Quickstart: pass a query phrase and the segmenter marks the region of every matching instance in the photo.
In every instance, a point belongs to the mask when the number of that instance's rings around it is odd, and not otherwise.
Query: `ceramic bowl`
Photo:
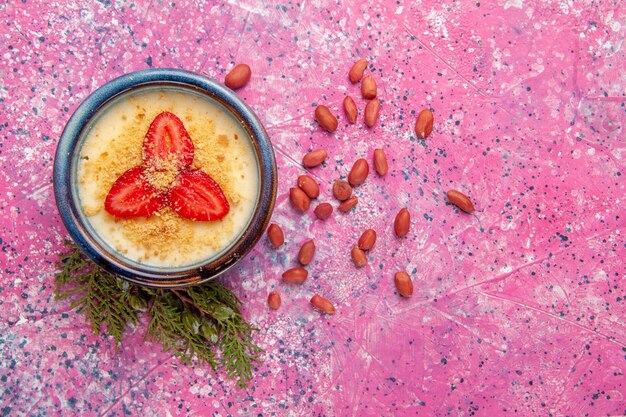
[[[61,136],[54,161],[54,188],[57,205],[63,221],[71,237],[81,250],[98,265],[114,275],[136,284],[162,288],[183,287],[202,283],[221,275],[244,257],[255,245],[264,232],[272,214],[276,195],[277,179],[276,165],[272,145],[262,124],[251,108],[240,99],[235,92],[215,81],[194,73],[175,69],[151,69],[126,74],[107,83],[87,97],[72,115]],[[205,258],[187,265],[169,266],[166,259],[164,264],[154,265],[131,259],[118,251],[109,243],[102,238],[93,226],[82,204],[78,186],[77,173],[82,146],[94,125],[108,110],[115,103],[142,92],[157,89],[192,94],[219,106],[243,128],[252,147],[258,175],[258,187],[252,212],[242,230],[225,247]]]

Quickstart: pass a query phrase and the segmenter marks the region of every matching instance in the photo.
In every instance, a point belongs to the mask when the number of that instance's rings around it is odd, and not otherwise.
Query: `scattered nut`
[[[332,189],[333,194],[338,201],[344,201],[348,199],[352,194],[352,188],[348,181],[343,180],[339,179],[334,182]]]
[[[385,176],[388,171],[388,165],[386,155],[383,149],[378,148],[374,150],[373,159],[374,165],[376,172],[381,176]]]
[[[226,75],[224,83],[228,87],[234,90],[242,87],[246,85],[251,77],[251,71],[250,67],[246,64],[238,64]]]
[[[361,158],[356,160],[351,169],[348,175],[348,181],[351,186],[356,186],[360,185],[364,182],[368,175],[369,171],[369,165],[366,159]]]
[[[350,70],[348,75],[350,80],[353,84],[358,82],[361,79],[368,64],[368,61],[365,59],[360,59],[354,63]]]
[[[410,226],[410,213],[406,208],[402,208],[396,216],[394,223],[394,231],[397,237],[404,237],[408,233]]]
[[[285,282],[294,283],[302,283],[307,279],[308,275],[308,271],[301,267],[295,267],[285,271],[282,275],[282,277]]]
[[[377,238],[376,232],[372,229],[367,229],[361,236],[358,241],[358,246],[361,250],[366,251],[371,250],[374,245],[376,241],[376,236]]]
[[[310,299],[310,303],[316,308],[327,314],[331,315],[335,313],[335,307],[330,301],[323,297],[316,294]]]
[[[307,168],[311,168],[315,167],[319,165],[326,160],[327,156],[327,151],[324,149],[316,149],[304,155],[302,162],[303,166]]]
[[[344,99],[343,104],[344,109],[348,122],[352,124],[356,123],[358,115],[358,109],[352,97],[348,96],[347,95]]]
[[[308,210],[310,206],[310,199],[306,193],[302,189],[295,187],[290,188],[290,200],[293,206],[298,210],[303,212]]]
[[[316,248],[313,240],[308,240],[304,242],[300,248],[298,255],[298,260],[300,264],[304,266],[308,265],[311,261],[315,253]]]
[[[364,118],[365,124],[369,127],[373,127],[376,123],[379,114],[380,108],[380,101],[376,98],[369,101],[366,106],[364,114]]]
[[[321,127],[329,132],[335,132],[338,126],[338,120],[330,111],[326,106],[322,105],[318,105],[315,110],[315,118]]]
[[[338,210],[344,213],[349,211],[356,206],[358,202],[358,198],[355,196],[353,196],[348,199],[344,201],[338,206]]]
[[[268,237],[270,242],[275,249],[283,245],[284,241],[284,234],[280,226],[276,224],[270,224],[267,231]]]
[[[464,194],[456,190],[449,190],[447,193],[448,200],[453,204],[463,211],[467,213],[472,213],[475,209],[470,199]]]
[[[280,294],[275,291],[271,291],[268,295],[267,303],[270,308],[276,310],[281,306],[281,298]]]
[[[323,220],[324,220],[328,219],[331,215],[333,211],[333,207],[330,203],[324,202],[325,203],[321,203],[314,209],[314,213],[318,219]]]
[[[362,79],[361,84],[361,91],[363,99],[374,99],[377,95],[377,87],[376,82],[373,77],[369,75]]]
[[[395,284],[399,294],[404,297],[411,297],[413,293],[413,284],[411,279],[408,273],[403,271],[396,273],[394,277]]]
[[[419,114],[416,120],[415,128],[415,132],[418,137],[424,139],[428,137],[431,133],[433,129],[434,117],[432,112],[428,109],[423,109]]]
[[[367,258],[364,251],[361,249],[356,245],[352,248],[351,252],[351,256],[354,264],[357,268],[361,268],[367,264]]]
[[[307,175],[302,175],[298,177],[297,185],[301,189],[306,193],[309,198],[314,199],[318,197],[320,193],[319,185],[317,183],[313,178]]]

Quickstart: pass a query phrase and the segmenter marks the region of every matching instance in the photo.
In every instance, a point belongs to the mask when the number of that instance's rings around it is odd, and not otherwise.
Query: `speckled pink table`
[[[0,416],[178,416],[602,416],[626,414],[626,246],[625,242],[626,6],[620,1],[391,1],[374,6],[347,1],[229,2],[199,5],[191,1],[36,2],[25,0],[0,4],[0,228]],[[247,390],[239,390],[219,372],[182,364],[158,346],[142,342],[143,326],[129,333],[118,353],[110,339],[94,337],[83,318],[53,297],[54,262],[67,234],[56,210],[51,180],[53,156],[60,133],[73,111],[88,94],[107,81],[128,72],[149,67],[180,67],[221,80],[235,62],[250,63],[254,77],[239,94],[261,117],[274,143],[281,178],[273,221],[283,226],[288,243],[276,252],[264,238],[238,267],[221,279],[245,302],[244,315],[260,329],[255,339],[264,349],[263,362]],[[359,157],[371,158],[373,148],[384,147],[390,159],[390,172],[384,179],[373,175],[355,192],[361,200],[354,212],[335,216],[323,223],[293,211],[287,193],[304,169],[299,163],[305,151],[323,146],[331,153],[327,165],[310,170],[322,186],[322,198],[331,201],[330,186]],[[347,124],[340,105],[346,93],[359,98],[358,85],[349,84],[346,73],[359,56],[371,60],[367,71],[378,80],[382,114],[375,128]],[[281,283],[281,272],[294,265],[298,244],[309,237],[319,242],[309,281],[300,286]],[[364,229],[372,227],[379,233],[365,269],[354,269],[349,249]],[[325,103],[342,118],[335,135],[321,131],[312,116],[316,103]],[[425,141],[416,139],[413,127],[418,110],[432,107],[436,121],[433,135]],[[465,215],[447,203],[444,192],[451,187],[469,193],[477,208],[475,215]],[[405,205],[413,214],[412,230],[404,241],[393,237],[392,216]],[[394,290],[393,272],[404,268],[414,277],[415,295],[402,300]],[[335,316],[322,316],[307,303],[314,292],[323,293],[338,306]],[[265,297],[273,288],[283,295],[282,309],[268,310]]]

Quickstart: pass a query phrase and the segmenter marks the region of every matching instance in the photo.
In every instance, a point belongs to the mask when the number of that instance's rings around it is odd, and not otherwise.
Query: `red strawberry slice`
[[[168,194],[170,205],[173,210],[181,216],[188,219],[200,221],[209,221],[218,220],[224,217],[229,211],[229,204],[219,184],[207,174],[199,170],[188,170],[179,174],[170,187]]]
[[[123,173],[115,182],[111,188],[105,200],[105,208],[107,212],[114,216],[123,218],[144,217],[148,217],[164,206],[165,202],[164,196],[146,180],[144,173],[145,168],[142,166],[136,166]]]
[[[193,142],[180,119],[172,113],[168,112],[163,112],[156,116],[151,124],[145,137],[142,150],[144,163],[159,170],[175,169],[179,170],[187,167],[193,162],[194,154],[194,147]]]

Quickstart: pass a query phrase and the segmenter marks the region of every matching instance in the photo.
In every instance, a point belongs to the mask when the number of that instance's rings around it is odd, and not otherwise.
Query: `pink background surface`
[[[392,1],[374,6],[345,1],[229,2],[202,5],[189,1],[23,2],[0,4],[0,166],[0,266],[0,415],[167,416],[411,416],[597,416],[626,414],[626,301],[624,180],[625,176],[626,7],[619,1],[550,1],[504,0],[489,2]],[[255,339],[266,351],[248,389],[240,391],[220,373],[203,367],[185,366],[156,345],[142,343],[145,322],[129,333],[119,353],[108,338],[93,336],[83,318],[53,297],[54,261],[67,235],[56,210],[51,180],[53,156],[60,133],[73,111],[87,95],[107,81],[128,72],[151,67],[183,68],[220,80],[238,62],[248,63],[254,72],[250,83],[237,93],[260,115],[275,146],[280,178],[277,205],[272,219],[286,231],[287,245],[273,251],[265,238],[238,267],[221,278],[245,303],[245,316],[261,329]],[[331,201],[330,184],[347,173],[353,161],[382,146],[389,156],[391,171],[384,179],[372,174],[355,192],[361,200],[355,211],[320,223],[309,213],[300,216],[288,203],[288,190],[304,170],[299,162],[306,151],[319,147],[329,149],[329,162],[310,171],[322,185],[322,199]],[[359,56],[370,59],[369,73],[377,79],[383,108],[375,128],[346,124],[340,105],[346,93],[355,97],[360,110],[365,104],[345,74]],[[294,265],[299,242],[314,237],[319,248],[305,285],[282,284],[281,272]],[[365,268],[356,271],[348,253],[362,231],[371,226],[380,236]],[[316,103],[325,103],[342,118],[336,134],[323,133],[311,117]],[[424,106],[434,109],[436,129],[427,141],[417,140],[412,130],[416,115]],[[462,214],[445,202],[449,187],[469,193],[477,208],[475,215]],[[392,216],[405,205],[412,214],[412,230],[404,241],[393,237]],[[402,300],[394,290],[393,272],[406,268],[414,279],[415,297]],[[330,318],[313,310],[307,300],[317,291],[332,300],[339,311]],[[266,308],[266,294],[274,289],[283,295],[283,306],[277,313]]]

